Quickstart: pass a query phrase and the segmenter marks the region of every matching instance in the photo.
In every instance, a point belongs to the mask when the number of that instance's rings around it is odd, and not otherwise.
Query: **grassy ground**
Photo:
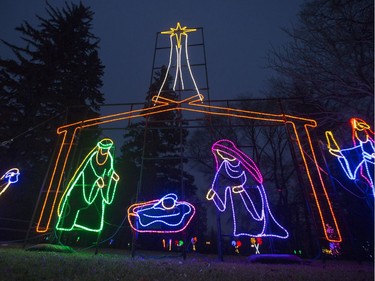
[[[215,256],[204,256],[190,253],[185,261],[180,257],[165,257],[139,253],[133,259],[128,251],[107,251],[101,250],[96,256],[93,249],[87,251],[70,253],[27,251],[20,248],[8,247],[0,247],[0,280],[14,281],[33,280],[64,280],[77,281],[90,280],[94,281],[99,280],[109,281],[114,280],[133,280],[137,281],[166,280],[170,281],[189,280],[218,280],[233,281],[238,280],[257,281],[261,280],[268,281],[312,280],[327,281],[374,281],[374,265],[370,263],[363,263],[343,261],[311,261],[301,264],[268,264],[250,263],[246,257],[224,257],[224,262],[219,262]]]

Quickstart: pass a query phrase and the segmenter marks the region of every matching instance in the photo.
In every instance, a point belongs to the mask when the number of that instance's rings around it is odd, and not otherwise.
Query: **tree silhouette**
[[[188,132],[182,125],[186,125],[179,115],[179,111],[170,111],[148,116],[143,120],[132,124],[124,137],[125,142],[122,148],[123,157],[124,161],[128,161],[133,163],[141,175],[137,178],[140,185],[139,195],[141,199],[151,200],[169,192],[175,192],[187,198],[195,194],[194,178],[187,172],[181,170],[183,163],[187,163],[187,159],[183,155]],[[163,68],[159,71],[155,72],[153,85],[152,83],[146,97],[145,108],[152,106],[151,98],[156,95],[167,70]],[[168,75],[168,80],[162,92],[162,96],[174,100],[178,98],[177,93],[169,88],[172,78]]]
[[[39,23],[37,28],[26,22],[16,28],[24,42],[24,46],[16,46],[8,42],[1,41],[11,49],[15,57],[10,59],[0,58],[0,106],[0,117],[2,121],[0,125],[1,138],[0,152],[1,158],[0,169],[4,170],[9,166],[16,166],[21,169],[20,188],[9,194],[6,204],[0,204],[1,216],[19,217],[29,219],[56,143],[57,138],[56,129],[63,124],[99,116],[100,105],[104,102],[103,94],[100,89],[102,85],[103,66],[98,55],[98,47],[99,39],[90,32],[92,26],[93,12],[82,4],[67,4],[63,9],[53,8],[48,2],[46,9],[49,18],[37,17]],[[95,144],[96,138],[89,142],[82,134],[80,140],[81,146]],[[90,132],[90,140],[96,133]]]
[[[327,125],[338,125],[354,116],[361,117],[366,120],[374,120],[373,106],[374,102],[374,72],[373,68],[374,60],[374,2],[369,0],[363,1],[336,1],[314,0],[306,3],[299,14],[299,20],[293,28],[285,30],[290,38],[289,43],[279,49],[275,48],[270,51],[269,58],[269,65],[281,76],[274,81],[274,86],[270,90],[278,96],[298,97],[301,101],[292,103],[292,109],[301,114],[308,114],[319,121],[320,126]]]
[[[122,155],[118,160],[118,164],[122,170],[128,201],[127,205],[136,201],[140,202],[157,199],[171,192],[176,193],[179,199],[188,201],[195,205],[196,201],[196,187],[194,182],[194,178],[187,168],[187,160],[185,148],[188,134],[188,130],[184,127],[187,123],[182,118],[178,109],[145,117],[145,119],[131,124],[126,132],[124,136],[124,144],[121,149]],[[153,96],[156,96],[161,86],[166,73],[166,68],[164,67],[154,73],[153,81],[146,96],[145,108],[154,106],[151,100]],[[197,207],[197,212],[195,217],[190,224],[189,229],[194,229],[195,233],[205,226],[206,217],[203,208]],[[178,93],[171,89],[172,77],[168,74],[167,80],[161,92],[161,96],[169,99],[178,100]],[[148,241],[150,241],[155,238],[148,237]]]
[[[299,15],[299,19],[296,25],[286,31],[291,41],[280,49],[273,48],[269,55],[269,65],[280,75],[271,82],[270,92],[272,96],[296,98],[289,101],[286,109],[289,113],[312,118],[318,121],[318,126],[314,133],[314,142],[322,148],[318,161],[324,170],[323,175],[330,184],[330,197],[343,232],[344,246],[343,252],[349,257],[366,258],[373,258],[373,252],[365,253],[364,248],[374,248],[363,245],[372,245],[374,236],[373,197],[356,196],[356,191],[361,187],[356,183],[351,182],[344,178],[342,173],[334,158],[328,152],[326,140],[324,135],[325,131],[333,130],[340,138],[340,142],[348,146],[352,145],[351,135],[347,133],[350,129],[348,120],[353,117],[360,118],[372,124],[374,119],[374,2],[369,0],[361,1],[312,0],[305,3]],[[366,201],[372,202],[369,209]]]

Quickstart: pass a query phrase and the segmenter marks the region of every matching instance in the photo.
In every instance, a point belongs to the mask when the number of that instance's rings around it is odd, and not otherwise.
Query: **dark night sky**
[[[211,99],[232,99],[244,94],[255,97],[261,97],[260,91],[264,88],[265,79],[271,75],[270,71],[264,68],[266,61],[265,56],[271,45],[277,47],[286,42],[287,37],[281,28],[290,26],[295,22],[304,0],[239,0],[231,1],[223,0],[157,1],[145,0],[141,1],[99,0],[88,1],[84,0],[84,4],[90,6],[95,13],[92,32],[101,39],[100,46],[100,58],[105,66],[104,85],[103,89],[107,103],[143,102],[150,80],[156,33],[176,26],[178,21],[185,27],[203,27],[207,60],[208,75]],[[0,0],[0,38],[20,46],[20,33],[13,30],[25,20],[36,26],[36,14],[46,18],[45,1],[39,0]],[[2,58],[10,58],[12,53],[1,43],[0,54]],[[64,1],[50,0],[52,7],[64,7]]]

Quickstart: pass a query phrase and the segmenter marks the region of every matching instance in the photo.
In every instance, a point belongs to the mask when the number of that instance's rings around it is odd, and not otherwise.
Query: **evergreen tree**
[[[0,153],[1,157],[0,170],[4,170],[11,166],[18,166],[21,172],[19,188],[13,192],[8,194],[7,204],[1,204],[1,216],[21,217],[29,219],[49,163],[57,140],[56,128],[64,124],[99,116],[100,105],[104,102],[103,94],[100,89],[102,85],[102,77],[104,68],[98,56],[98,47],[99,39],[90,32],[92,26],[93,12],[82,4],[68,4],[62,9],[54,8],[47,3],[48,18],[36,17],[39,21],[38,27],[34,27],[27,22],[16,28],[24,42],[25,46],[16,46],[8,42],[3,41],[14,53],[15,59],[0,59],[0,103],[1,107],[0,116],[1,120],[0,127],[1,137],[0,144]],[[84,139],[81,135],[80,143],[85,143]]]
[[[194,177],[184,170],[182,172],[183,164],[188,161],[184,156],[184,147],[186,143],[188,134],[187,129],[182,127],[187,124],[182,120],[178,110],[174,110],[147,116],[144,120],[132,124],[124,137],[125,141],[122,151],[123,155],[122,157],[123,161],[133,163],[139,173],[137,180],[139,185],[139,200],[149,200],[157,198],[169,192],[175,192],[181,197],[189,198],[195,194]],[[166,72],[166,68],[161,69],[154,74],[154,81],[147,94],[146,98],[145,109],[153,105],[151,98],[157,94]],[[178,94],[170,88],[172,77],[168,75],[168,80],[162,92],[162,96],[173,100],[178,100]]]
[[[125,186],[123,190],[127,193],[126,197],[130,202],[125,203],[128,205],[136,201],[141,202],[160,198],[168,193],[176,193],[179,199],[188,201],[195,205],[196,201],[196,187],[194,183],[194,177],[187,170],[187,161],[185,147],[187,141],[188,131],[183,126],[187,124],[182,119],[180,113],[177,109],[169,111],[147,116],[143,119],[130,125],[124,137],[124,144],[121,150],[122,155],[117,161],[122,173],[122,178]],[[155,106],[151,100],[153,96],[157,95],[166,74],[166,69],[164,66],[160,71],[156,71],[153,78],[154,81],[147,92],[144,108]],[[197,207],[197,213],[190,225],[188,229],[194,231],[194,233],[188,233],[186,237],[189,239],[204,227],[206,218],[204,210]],[[172,77],[168,74],[167,81],[164,86],[161,96],[174,100],[178,100],[178,93],[171,89]],[[156,242],[158,238],[153,235],[153,238],[149,237],[147,241],[154,241],[159,244],[160,241]]]

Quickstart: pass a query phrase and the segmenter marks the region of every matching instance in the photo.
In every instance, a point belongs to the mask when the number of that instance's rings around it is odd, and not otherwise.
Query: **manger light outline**
[[[160,199],[152,200],[146,202],[136,203],[130,206],[127,211],[129,224],[134,231],[144,233],[175,233],[183,231],[189,224],[191,220],[195,214],[195,207],[190,203],[186,201],[178,201],[177,195],[173,193],[169,193]],[[141,219],[140,213],[143,212],[144,213],[148,211],[161,210],[171,210],[178,205],[182,205],[188,208],[188,211],[182,214],[178,213],[166,214],[161,216],[151,215],[143,215],[147,217],[147,218],[154,219],[147,223],[143,223]],[[176,229],[167,230],[147,229],[146,228],[153,224],[158,224],[158,223]],[[176,223],[172,224],[167,222],[165,219],[180,216],[180,220]],[[165,207],[164,203],[165,199],[172,199],[173,203],[171,207]],[[189,216],[188,219],[184,224],[185,217]],[[139,223],[140,227],[135,227]]]

